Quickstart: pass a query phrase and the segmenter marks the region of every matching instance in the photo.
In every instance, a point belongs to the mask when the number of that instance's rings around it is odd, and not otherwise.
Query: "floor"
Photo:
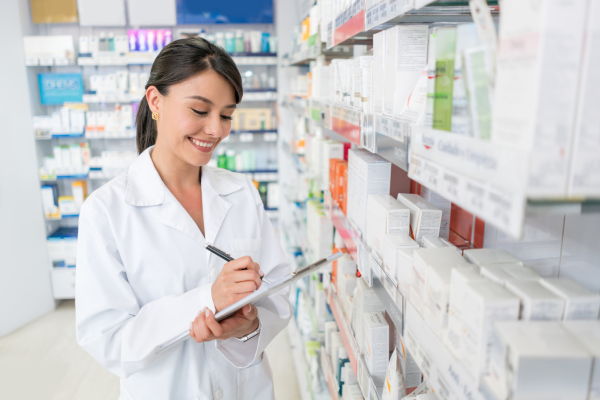
[[[119,398],[119,379],[105,370],[83,350],[77,344],[75,338],[75,310],[73,301],[64,301],[54,312],[0,340],[0,399],[5,400],[110,400]],[[266,349],[274,374],[276,400],[300,400],[300,396],[289,343],[286,333],[282,332]]]

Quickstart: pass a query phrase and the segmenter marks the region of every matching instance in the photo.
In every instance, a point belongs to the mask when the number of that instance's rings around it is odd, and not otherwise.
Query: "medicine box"
[[[503,264],[491,264],[481,267],[481,274],[490,280],[502,285],[505,285],[506,281],[514,279],[523,280],[539,281],[543,278],[538,273],[527,267],[526,267],[519,263],[507,263]]]
[[[442,217],[441,221],[440,226],[439,238],[445,240],[449,239],[450,224],[451,214],[451,202],[425,186],[421,186],[421,196],[429,202],[442,210]]]
[[[398,200],[410,209],[411,217],[410,225],[411,231],[411,235],[416,242],[422,245],[422,238],[427,235],[439,236],[439,233],[442,215],[442,210],[435,206],[416,194],[398,194]]]
[[[588,1],[561,1],[543,0],[525,4],[520,0],[509,0],[502,3],[502,23],[500,27],[492,129],[492,143],[509,146],[520,151],[527,151],[529,164],[527,198],[564,198],[566,194],[572,141],[577,103],[577,94],[582,56],[587,7]]]
[[[586,348],[593,358],[592,371],[590,380],[588,400],[600,400],[600,321],[568,321],[563,323],[563,327],[573,335]]]
[[[562,298],[566,301],[563,319],[566,320],[586,320],[584,319],[594,320],[599,317],[600,307],[600,295],[567,278],[544,278],[539,282],[544,286]]]
[[[456,249],[458,254],[462,255],[463,251],[447,240],[441,237],[431,235],[423,236],[422,245],[423,248],[433,248],[448,247]]]
[[[463,304],[463,308],[458,310],[462,317],[461,354],[461,358],[467,370],[477,381],[488,372],[489,360],[489,347],[492,341],[494,321],[519,320],[520,299],[501,286],[494,282],[476,281],[467,283]]]
[[[376,386],[383,386],[387,369],[389,354],[389,326],[381,312],[363,314],[364,319],[365,363]]]
[[[371,314],[385,311],[385,309],[375,292],[375,291],[366,284],[363,279],[358,279],[357,283],[355,300],[357,316],[362,316],[366,313]],[[365,353],[364,338],[364,329],[363,331],[364,318],[356,318],[355,336],[361,352]]]
[[[448,318],[448,327],[445,333],[444,340],[447,347],[453,354],[455,358],[459,360],[462,356],[461,343],[463,332],[463,324],[461,311],[465,309],[464,302],[466,287],[469,282],[477,282],[486,281],[486,278],[481,275],[478,267],[474,266],[460,266],[452,269],[450,281],[450,292]]]
[[[364,240],[366,237],[366,227],[367,199],[369,194],[389,194],[391,175],[391,163],[380,156],[372,153],[364,149],[350,149],[348,155],[348,165],[347,212],[348,218]]]
[[[47,238],[47,242],[51,266],[54,268],[59,268],[64,267],[73,268],[76,266],[77,250],[77,242],[78,228],[72,228],[62,227],[57,230]]]
[[[566,398],[576,400],[587,400],[592,363],[592,356],[584,346],[558,322],[544,321],[502,321],[495,324],[495,337],[491,352],[490,378],[500,398],[507,398],[509,394],[511,400],[542,400]]]
[[[367,199],[366,241],[369,247],[381,258],[383,257],[384,247],[384,236],[387,234],[403,234],[408,238],[410,231],[410,210],[401,203],[388,194],[370,194]]]
[[[413,269],[414,251],[420,248],[416,247],[410,248],[401,248],[396,251],[396,274],[397,286],[400,292],[405,298],[409,299],[413,278]]]
[[[373,34],[373,51],[372,74],[372,111],[374,115],[382,115],[384,110],[385,64],[386,66],[386,32],[384,31]]]
[[[326,141],[322,143],[322,153],[321,151],[322,160],[320,165],[322,166],[321,171],[321,190],[325,190],[328,189],[329,183],[329,176],[330,168],[328,168],[330,164],[330,159],[343,159],[344,155],[344,147],[343,143],[335,141]]]
[[[560,297],[549,290],[537,281],[526,281],[513,279],[507,281],[505,286],[509,291],[518,296],[521,300],[521,310],[520,319],[525,320],[537,320],[558,321],[562,319],[565,305],[565,300]]]
[[[508,263],[518,263],[523,264],[520,260],[513,256],[504,249],[489,249],[473,249],[465,250],[463,254],[464,258],[469,262],[476,265],[481,266],[493,264]]]
[[[406,234],[388,234],[384,235],[383,258],[383,265],[387,274],[396,287],[398,284],[398,265],[404,261],[404,258],[401,259],[400,250],[412,248],[417,250],[420,246]],[[403,266],[407,264],[404,262]],[[407,278],[403,277],[401,278],[405,279]]]

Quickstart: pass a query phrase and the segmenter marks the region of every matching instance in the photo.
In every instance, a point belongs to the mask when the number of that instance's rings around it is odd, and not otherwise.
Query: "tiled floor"
[[[54,312],[0,340],[0,400],[116,400],[119,396],[119,379],[105,370],[83,350],[77,344],[75,338],[75,328],[74,301],[64,301]],[[282,332],[271,344],[267,350],[274,375],[276,400],[299,400],[300,396],[292,359],[291,351],[286,333]]]

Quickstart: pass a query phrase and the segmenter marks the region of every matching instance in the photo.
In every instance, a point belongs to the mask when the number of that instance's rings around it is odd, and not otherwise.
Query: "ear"
[[[150,86],[146,91],[146,99],[151,112],[159,112],[160,110],[160,105],[162,98],[162,96],[158,90],[155,86]]]

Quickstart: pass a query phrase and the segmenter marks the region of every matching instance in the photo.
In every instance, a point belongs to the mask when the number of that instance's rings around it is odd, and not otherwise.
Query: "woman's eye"
[[[195,114],[203,116],[207,115],[208,113],[203,111],[199,111],[194,109],[191,109]]]
[[[233,118],[231,116],[221,115],[221,118],[225,120],[232,120]]]

